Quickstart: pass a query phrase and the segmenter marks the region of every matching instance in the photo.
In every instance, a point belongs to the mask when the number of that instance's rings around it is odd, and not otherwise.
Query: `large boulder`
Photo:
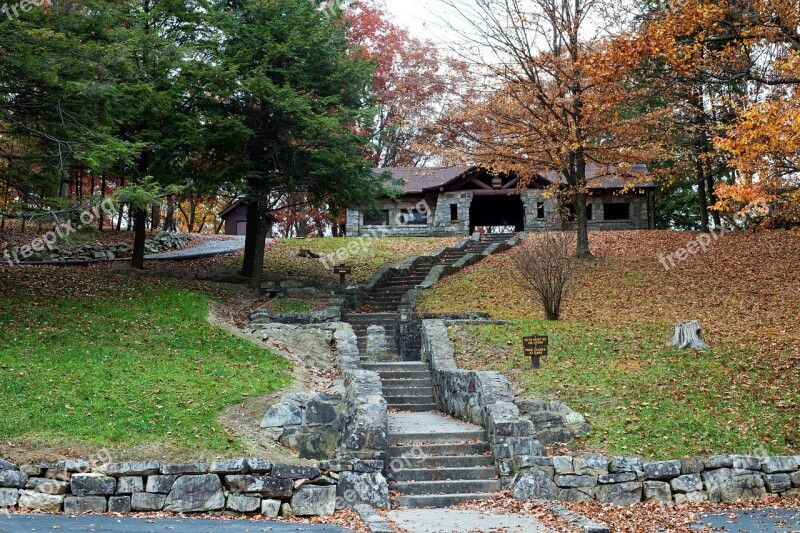
[[[381,473],[358,473],[345,471],[340,474],[336,494],[336,509],[350,508],[360,504],[367,504],[374,508],[388,509],[390,505],[389,489],[387,481]]]
[[[683,475],[671,480],[670,484],[673,491],[681,493],[687,493],[703,490],[703,485],[701,477],[699,474],[686,474],[688,475]]]
[[[297,491],[293,495],[290,503],[293,514],[297,516],[320,516],[331,515],[335,512],[336,506],[336,487],[332,486],[324,486],[304,485]]]
[[[203,512],[223,509],[225,505],[225,496],[218,476],[213,474],[185,476],[178,478],[166,499],[164,507],[165,511],[178,513],[193,512]]]
[[[230,494],[227,498],[226,509],[232,511],[242,513],[250,513],[259,510],[261,506],[261,498],[257,495]]]
[[[16,506],[19,499],[20,491],[19,489],[11,488],[0,488],[0,509],[6,508],[10,508]]]
[[[317,477],[321,474],[319,467],[315,466],[306,466],[282,464],[274,464],[272,470],[272,476],[281,479],[290,479],[294,480],[301,479],[312,479]]]
[[[672,500],[672,491],[669,483],[660,481],[645,481],[643,484],[643,496],[646,501],[671,502]]]
[[[236,493],[258,493],[264,497],[279,498],[287,498],[291,496],[293,488],[293,482],[289,479],[276,479],[271,477],[247,475],[230,475],[225,477],[225,487],[228,491]]]
[[[5,488],[24,488],[28,479],[27,475],[19,471],[11,470],[0,470],[0,487]]]
[[[163,507],[166,499],[166,495],[162,494],[149,493],[145,492],[137,492],[132,494],[130,504],[133,511],[160,511]]]
[[[668,480],[680,476],[682,466],[680,460],[672,460],[670,461],[660,461],[647,463],[643,464],[643,469],[646,480]]]
[[[93,495],[102,496],[109,496],[114,494],[116,489],[116,479],[112,477],[93,473],[87,474],[76,474],[71,477],[71,491],[74,496],[89,496]]]
[[[249,466],[246,458],[238,458],[236,459],[223,459],[214,461],[211,465],[210,472],[213,473],[226,475],[239,474],[245,474],[249,472]]]
[[[285,428],[301,426],[303,417],[301,407],[296,402],[282,401],[275,404],[270,407],[261,423],[261,428]]]
[[[512,494],[515,499],[524,500],[542,499],[547,500],[557,499],[559,492],[559,487],[553,482],[553,474],[544,469],[531,469],[523,472],[518,475],[513,483]]]
[[[67,514],[80,514],[89,512],[97,514],[105,513],[107,509],[107,502],[105,497],[101,496],[68,496],[63,500],[64,512]]]
[[[31,510],[36,510],[51,513],[56,513],[60,511],[65,497],[62,495],[52,495],[41,493],[35,491],[25,490],[20,495],[18,505],[20,509]]]
[[[763,480],[760,474],[749,470],[724,468],[715,470],[706,471],[702,475],[708,494],[709,500],[713,503],[738,501],[759,498],[767,494]]]
[[[367,359],[377,361],[386,360],[389,356],[386,331],[384,326],[374,325],[369,325],[367,331],[365,355]]]
[[[609,503],[619,505],[630,505],[642,501],[642,491],[643,493],[642,483],[638,482],[626,482],[622,483],[595,486],[594,492],[595,498],[602,503]]]
[[[143,476],[159,474],[160,465],[158,461],[132,461],[130,462],[113,463],[101,465],[94,472],[102,473],[107,475],[116,477],[123,476]]]

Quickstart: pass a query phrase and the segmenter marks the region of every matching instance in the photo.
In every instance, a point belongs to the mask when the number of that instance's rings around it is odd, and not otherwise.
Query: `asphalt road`
[[[703,518],[696,527],[709,527],[716,531],[736,533],[742,532],[753,533],[759,532],[770,533],[787,533],[800,531],[800,510],[762,509],[764,510],[734,511],[721,515],[710,515]]]
[[[24,515],[16,514],[6,515],[0,514],[0,532],[5,533],[60,532],[105,532],[148,533],[256,533],[264,532],[273,533],[352,533],[352,530],[330,525],[310,525],[263,521],[221,520],[205,519],[158,519],[124,518],[102,515],[73,517],[61,515]]]

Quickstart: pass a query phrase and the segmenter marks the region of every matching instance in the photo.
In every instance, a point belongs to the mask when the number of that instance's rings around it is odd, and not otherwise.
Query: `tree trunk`
[[[106,188],[106,176],[104,173],[101,177],[101,196],[103,200],[105,200]],[[104,228],[105,214],[101,209],[98,224],[98,229],[102,232]]]
[[[151,213],[151,230],[158,230],[161,220],[161,206],[157,204],[152,206]]]
[[[715,191],[715,181],[712,174],[708,173],[706,176],[706,183],[709,205],[712,206],[716,205],[718,201]],[[716,229],[720,230],[722,225],[720,212],[715,209],[711,211],[712,218]]]
[[[266,230],[267,203],[263,197],[257,202],[257,213],[256,238],[254,250],[253,267],[252,275],[250,278],[250,287],[256,291],[260,291],[263,279],[264,257],[265,250]]]
[[[164,221],[163,230],[167,232],[175,232],[175,199],[173,195],[169,195],[167,198],[167,208],[166,215]]]
[[[133,213],[134,220],[135,234],[134,244],[131,263],[132,268],[141,270],[144,269],[145,239],[146,241],[146,227],[147,211],[144,209],[135,209]]]
[[[708,202],[706,192],[705,177],[702,162],[696,162],[696,166],[698,193],[698,202],[700,213],[700,231],[707,234],[709,231]]]
[[[253,274],[253,270],[257,235],[258,204],[257,203],[258,191],[257,180],[250,180],[249,186],[250,192],[250,197],[247,204],[246,225],[246,234],[243,263],[241,273],[244,277],[251,278]]]
[[[592,257],[589,244],[588,227],[586,200],[586,194],[580,190],[576,190],[573,196],[577,230],[576,249],[576,257],[584,259]]]

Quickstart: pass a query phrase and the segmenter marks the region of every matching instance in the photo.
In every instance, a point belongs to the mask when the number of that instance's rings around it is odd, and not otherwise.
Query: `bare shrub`
[[[515,251],[512,256],[517,269],[522,277],[527,288],[538,296],[544,308],[546,319],[551,320],[559,320],[562,302],[567,293],[574,270],[575,235],[571,232],[564,231],[530,235]]]

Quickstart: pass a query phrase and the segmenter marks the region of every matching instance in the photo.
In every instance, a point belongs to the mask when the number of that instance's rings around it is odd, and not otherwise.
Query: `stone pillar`
[[[346,213],[346,233],[348,237],[355,237],[361,235],[361,212],[356,210],[348,210]]]
[[[374,325],[370,325],[367,329],[366,347],[365,354],[366,358],[370,360],[385,360],[389,358],[387,340],[385,328],[382,326]]]

